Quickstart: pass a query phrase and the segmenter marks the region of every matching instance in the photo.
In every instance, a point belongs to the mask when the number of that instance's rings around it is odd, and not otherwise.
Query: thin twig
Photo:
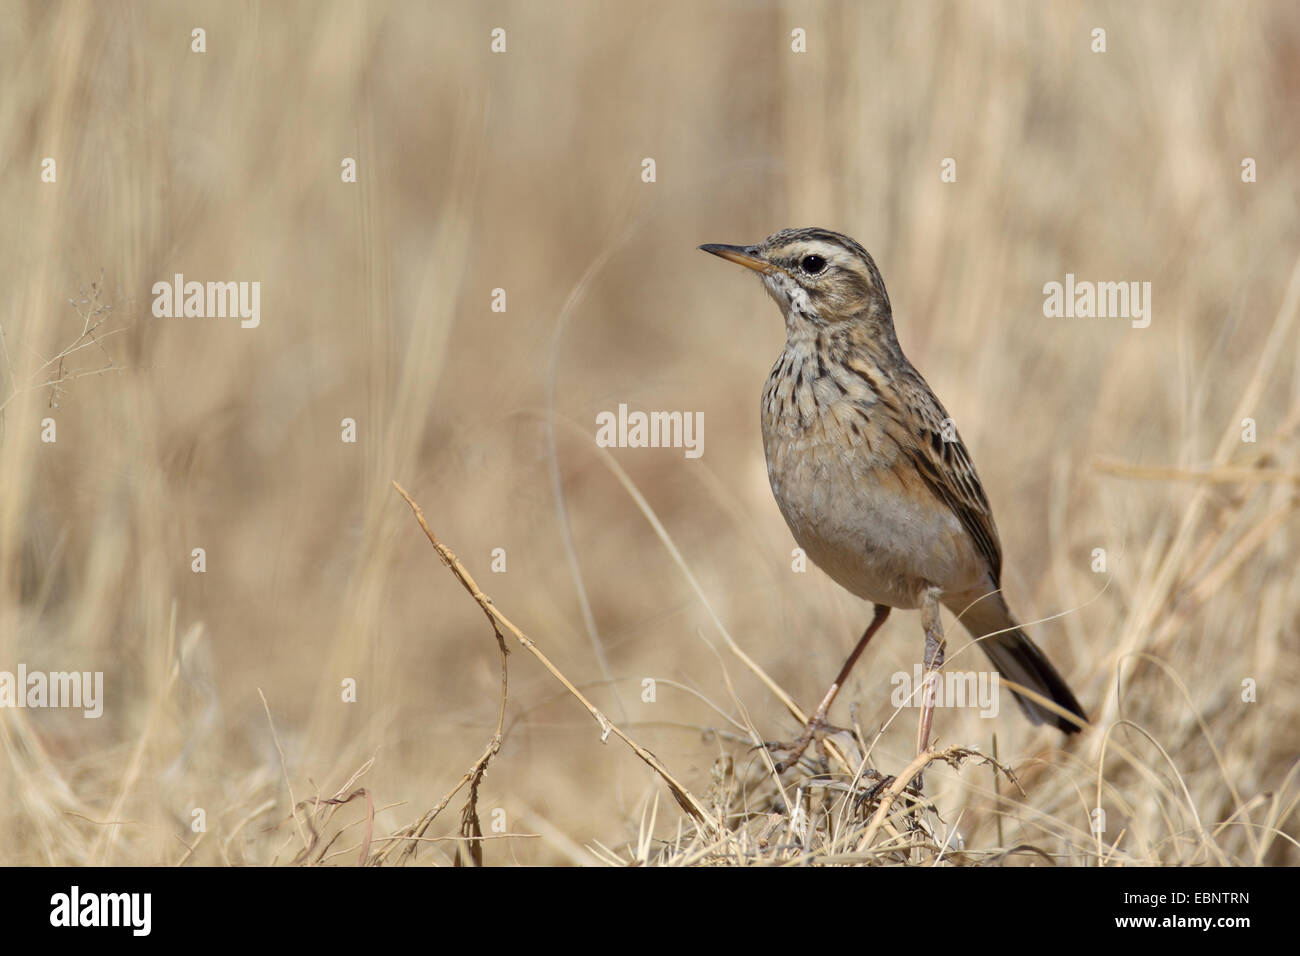
[[[1208,483],[1283,483],[1300,484],[1300,471],[1225,465],[1200,469],[1153,466],[1141,466],[1111,458],[1097,458],[1092,465],[1101,472],[1130,478],[1163,481],[1188,481]]]
[[[308,845],[308,839],[302,822],[298,816],[298,804],[294,796],[293,787],[288,773],[285,755],[274,727],[269,705],[260,687],[257,689],[265,709],[272,738],[278,753],[283,777],[289,794],[293,818],[296,824],[304,846]]]
[[[679,805],[694,818],[716,830],[722,829],[701,802],[670,774],[658,758],[643,748],[610,720],[553,664],[532,639],[528,637],[496,608],[491,599],[480,590],[472,577],[449,548],[442,544],[428,526],[421,508],[397,482],[393,481],[394,487],[410,506],[419,524],[444,563],[479,605],[492,623],[499,640],[501,636],[500,628],[504,628],[539,661],[557,681],[584,706],[601,727],[603,742],[612,733],[629,746],[636,755],[663,779]],[[470,781],[472,774],[467,776],[457,788]]]
[[[401,860],[405,862],[415,854],[429,827],[460,790],[468,784],[470,788],[469,797],[463,811],[459,839],[469,839],[469,853],[475,865],[482,865],[482,843],[472,838],[482,836],[477,817],[478,789],[493,756],[499,752],[504,736],[504,725],[508,695],[508,649],[499,625],[492,615],[487,614],[500,653],[501,687],[496,728],[483,753],[471,767],[435,807],[425,813],[417,823],[394,836],[375,856],[373,864],[381,864],[398,845],[403,848]],[[414,509],[417,519],[437,549],[441,547],[429,530],[420,509],[394,481],[398,490]]]

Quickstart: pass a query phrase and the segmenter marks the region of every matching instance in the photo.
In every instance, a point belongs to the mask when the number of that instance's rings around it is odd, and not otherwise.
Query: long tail
[[[976,639],[999,631],[1003,632],[979,641],[980,646],[1003,677],[1034,691],[1085,721],[1087,717],[1068,685],[1044,654],[1018,626],[999,592],[984,597],[971,606],[969,601],[956,601],[948,605]],[[1037,725],[1045,722],[1068,734],[1078,732],[1079,726],[1018,693],[1012,692],[1028,720]]]

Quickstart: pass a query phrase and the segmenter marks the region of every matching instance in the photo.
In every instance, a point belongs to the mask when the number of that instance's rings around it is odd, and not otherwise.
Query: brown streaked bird
[[[1001,549],[989,504],[968,453],[945,409],[899,347],[885,285],[871,255],[855,240],[824,228],[786,229],[753,246],[703,245],[700,249],[756,271],[785,316],[786,346],[768,376],[761,403],[762,432],[771,489],[796,542],[813,562],[850,592],[874,604],[873,618],[799,738],[791,746],[770,745],[787,753],[779,768],[788,768],[825,729],[828,710],[865,646],[892,610],[920,608],[926,640],[925,677],[917,752],[929,746],[934,690],[945,649],[938,607],[947,606],[978,641],[1002,677],[1030,693],[1012,692],[1029,721],[1073,733],[1086,724],[1084,712],[1060,674],[1016,623],[1000,591]]]

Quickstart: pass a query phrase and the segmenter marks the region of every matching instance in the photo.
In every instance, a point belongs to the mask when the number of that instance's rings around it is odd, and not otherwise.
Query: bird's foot
[[[854,797],[855,803],[858,807],[869,806],[875,803],[883,792],[895,783],[896,779],[895,775],[883,775],[877,771],[869,769],[863,772],[863,784]]]
[[[765,742],[763,746],[772,754],[779,755],[779,759],[774,760],[774,766],[779,775],[797,764],[809,745],[815,740],[824,748],[824,736],[848,731],[830,724],[822,713],[817,713],[805,725],[804,729],[797,739],[790,743]]]

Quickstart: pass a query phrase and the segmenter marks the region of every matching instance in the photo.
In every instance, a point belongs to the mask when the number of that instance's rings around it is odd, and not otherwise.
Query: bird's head
[[[781,307],[786,318],[788,334],[806,333],[847,323],[864,323],[892,330],[891,308],[883,280],[872,258],[858,242],[844,235],[820,228],[785,229],[752,246],[706,244],[698,248],[760,273],[766,288]]]

